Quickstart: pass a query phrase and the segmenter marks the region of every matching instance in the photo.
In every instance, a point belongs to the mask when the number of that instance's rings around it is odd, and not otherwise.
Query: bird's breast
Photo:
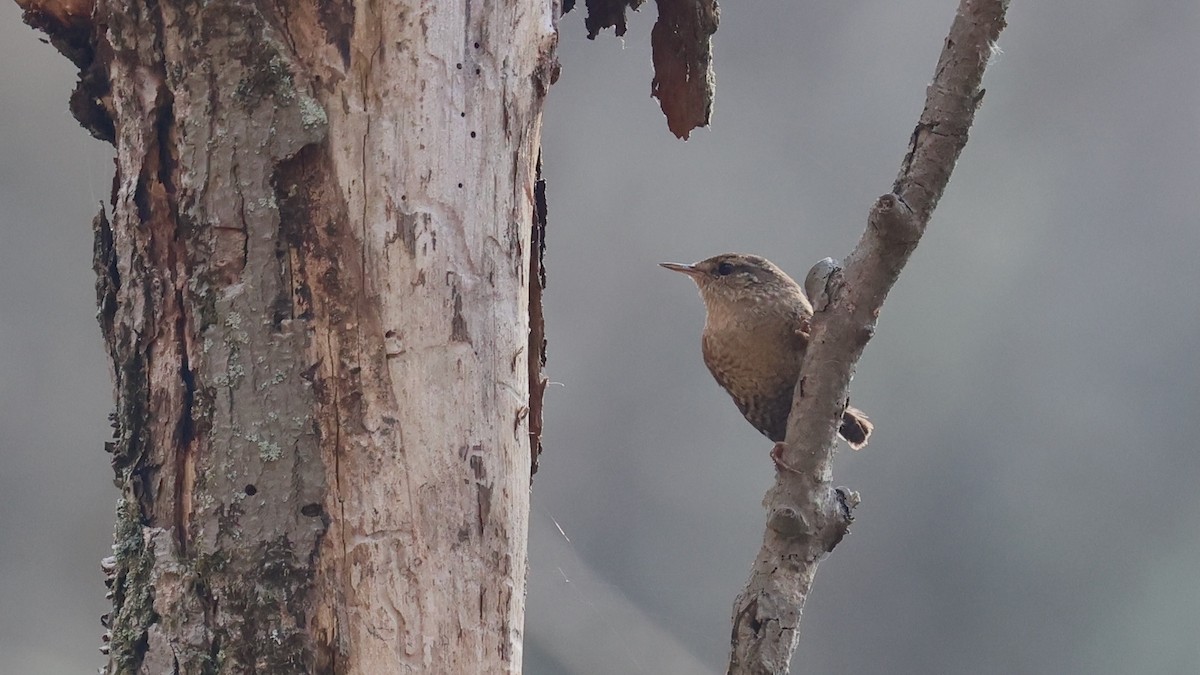
[[[762,397],[789,396],[798,376],[803,353],[802,342],[795,333],[795,329],[782,321],[754,321],[751,316],[740,320],[721,320],[719,316],[716,321],[707,320],[702,339],[702,346],[705,363],[719,384],[739,401]]]

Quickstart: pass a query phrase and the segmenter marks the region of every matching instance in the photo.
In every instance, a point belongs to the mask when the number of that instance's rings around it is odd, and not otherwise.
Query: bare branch
[[[848,388],[855,366],[874,329],[882,304],[923,233],[967,139],[982,93],[980,82],[1004,23],[1008,0],[962,0],[927,92],[926,103],[891,193],[881,196],[871,210],[865,232],[843,266],[829,259],[819,262],[806,281],[806,289],[816,305],[809,344],[796,390],[784,447],[776,449],[782,469],[763,501],[769,515],[764,540],[745,588],[734,603],[729,674],[786,673],[798,640],[801,616],[818,564],[847,533],[858,495],[832,485],[831,467],[839,419],[848,401]]]

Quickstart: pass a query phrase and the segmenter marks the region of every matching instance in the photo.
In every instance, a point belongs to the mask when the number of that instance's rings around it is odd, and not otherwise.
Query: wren
[[[706,320],[702,335],[702,353],[705,364],[718,383],[732,398],[745,419],[760,432],[776,443],[783,441],[797,383],[808,340],[812,307],[800,285],[774,264],[762,257],[747,254],[725,253],[693,264],[661,263],[662,267],[688,275],[697,285],[706,308]],[[874,427],[862,411],[846,406],[838,433],[854,450],[864,447]]]

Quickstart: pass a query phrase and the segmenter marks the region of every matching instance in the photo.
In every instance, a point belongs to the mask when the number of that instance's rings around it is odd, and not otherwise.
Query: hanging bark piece
[[[706,126],[710,121],[715,90],[715,77],[712,65],[712,48],[711,37],[717,29],[719,21],[719,11],[716,0],[657,0],[659,17],[651,33],[652,50],[655,73],[652,83],[652,95],[658,98],[669,128],[678,138],[687,139],[693,129]]]
[[[709,125],[715,90],[711,38],[717,29],[719,21],[719,10],[716,0],[657,0],[659,16],[651,33],[652,59],[655,72],[651,87],[652,95],[658,98],[670,131],[678,137],[686,140],[694,129]],[[585,19],[589,39],[594,39],[602,29],[613,27],[616,37],[626,33],[626,9],[637,10],[645,0],[586,0],[588,13]],[[574,7],[574,0],[564,1],[564,13]]]
[[[619,37],[624,35],[626,31],[626,9],[637,10],[646,0],[586,0],[587,14],[585,18],[585,26],[588,32],[588,39],[594,39],[603,30],[610,27],[614,27],[615,35]],[[575,4],[575,0],[563,0],[563,13],[571,11]]]

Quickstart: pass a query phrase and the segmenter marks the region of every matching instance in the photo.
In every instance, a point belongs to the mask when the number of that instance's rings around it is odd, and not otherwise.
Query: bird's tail
[[[873,425],[862,411],[848,406],[844,411],[839,433],[852,449],[857,450],[865,446],[873,430]]]

